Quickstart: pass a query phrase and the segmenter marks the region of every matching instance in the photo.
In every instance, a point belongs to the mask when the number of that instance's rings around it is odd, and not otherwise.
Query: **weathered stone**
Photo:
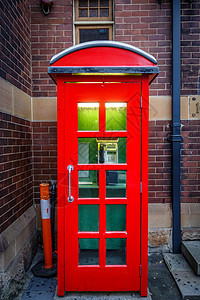
[[[172,225],[172,219],[171,204],[169,203],[149,203],[148,206],[148,227],[151,229],[159,228],[162,229],[170,228]],[[160,217],[162,214],[162,218]]]
[[[9,266],[4,272],[0,273],[0,300],[11,300],[18,295],[21,289],[22,289],[26,279],[26,275],[25,272],[27,271],[31,264],[34,254],[35,256],[36,250],[37,235],[36,232],[35,232],[26,244],[22,251],[17,255]]]
[[[182,254],[165,254],[164,257],[166,263],[182,295],[182,299],[200,299],[200,277],[195,274],[194,273],[189,265],[185,260]]]
[[[153,231],[149,231],[148,237],[149,241],[149,246],[152,247],[157,247],[161,246],[165,244],[169,244],[170,238],[170,230],[157,230]]]
[[[184,228],[197,229],[199,228],[200,210],[200,203],[181,203],[181,227]]]
[[[21,252],[27,242],[31,237],[36,230],[36,214],[33,206],[32,206],[4,231],[0,234],[0,272],[4,272],[12,262],[15,257]]]
[[[170,271],[170,272],[175,271],[191,271],[191,269],[187,262],[184,258],[182,254],[178,254],[166,253],[163,255],[164,257],[165,262],[168,267]]]
[[[183,229],[182,232],[182,239],[183,241],[196,240],[200,240],[200,229]]]
[[[0,275],[0,284],[1,286],[0,299],[8,300],[12,299],[18,295],[19,290],[21,290],[25,282],[25,274],[24,263],[21,256],[12,263],[8,270]]]
[[[182,247],[181,247],[183,255],[184,255],[187,260],[194,271],[197,275],[200,275],[200,241],[183,241],[182,243]]]

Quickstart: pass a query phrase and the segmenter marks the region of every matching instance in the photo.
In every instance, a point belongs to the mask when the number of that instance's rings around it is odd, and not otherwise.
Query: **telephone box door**
[[[140,291],[140,197],[141,161],[141,83],[128,82],[124,83],[114,82],[99,83],[91,82],[80,83],[64,82],[64,122],[63,127],[65,139],[65,202],[64,215],[65,220],[63,237],[65,253],[64,264],[64,279],[65,291]]]

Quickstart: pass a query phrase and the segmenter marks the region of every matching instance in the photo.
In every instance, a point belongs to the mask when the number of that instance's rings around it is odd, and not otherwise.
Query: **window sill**
[[[74,25],[102,25],[107,24],[105,25],[110,24],[112,24],[110,25],[114,24],[114,21],[74,21]]]

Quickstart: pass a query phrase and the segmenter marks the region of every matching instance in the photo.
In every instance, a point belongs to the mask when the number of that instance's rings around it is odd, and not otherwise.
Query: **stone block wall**
[[[26,281],[26,272],[29,268],[32,262],[33,256],[35,255],[37,247],[36,218],[36,214],[35,210],[32,206],[27,210],[15,221],[5,230],[0,235],[0,299],[6,300],[17,299],[15,298],[23,287]]]
[[[31,103],[32,77],[31,73],[32,67],[30,31],[30,0],[4,0],[0,2],[1,27],[0,28],[0,46],[1,50],[0,57],[0,137],[1,141],[0,146],[0,236],[0,299],[12,299],[17,296],[25,281],[25,273],[29,267],[36,250],[36,214],[33,204],[33,185],[32,162],[32,148]]]
[[[1,135],[2,139],[1,148],[1,187],[2,195],[0,201],[1,231],[3,231],[25,212],[33,203],[32,173],[31,124],[30,114],[31,104],[30,98],[31,92],[31,51],[30,28],[30,10],[29,1],[22,0],[16,1],[11,1],[5,0],[0,3],[1,15],[0,42],[1,46],[0,67],[0,79],[1,93],[0,97],[1,121]]]

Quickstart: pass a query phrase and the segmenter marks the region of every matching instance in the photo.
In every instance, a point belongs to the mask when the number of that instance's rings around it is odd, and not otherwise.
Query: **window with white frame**
[[[75,37],[75,44],[81,43],[83,42],[97,40],[113,40],[113,0],[74,0],[75,7],[74,11],[75,15],[74,14]]]

